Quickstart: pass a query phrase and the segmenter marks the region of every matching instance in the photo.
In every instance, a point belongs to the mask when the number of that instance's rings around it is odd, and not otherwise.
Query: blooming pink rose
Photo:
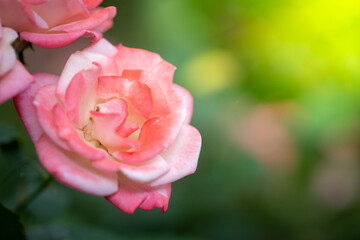
[[[201,137],[198,131],[189,124],[192,113],[192,98],[188,91],[172,83],[175,67],[162,59],[158,54],[139,49],[128,48],[121,45],[115,47],[103,39],[82,51],[74,53],[69,59],[60,77],[43,73],[35,74],[35,82],[23,93],[14,100],[21,118],[35,146],[41,163],[61,183],[87,193],[103,196],[115,206],[126,213],[133,213],[137,207],[148,211],[158,206],[163,212],[167,209],[171,188],[170,183],[195,171],[200,150]]]
[[[15,51],[12,46],[13,41],[18,37],[17,33],[13,29],[1,26],[1,20],[0,23],[0,104],[24,90],[33,80],[33,78],[22,65],[21,63],[16,60],[16,55]]]
[[[94,38],[93,41],[97,41],[102,38],[102,33],[112,26],[112,19],[116,14],[116,7],[109,7],[102,9],[96,8],[103,0],[0,0],[0,14],[4,26],[10,27],[17,31],[23,39],[39,46],[46,48],[55,48],[64,46],[73,42],[82,36],[90,36]]]

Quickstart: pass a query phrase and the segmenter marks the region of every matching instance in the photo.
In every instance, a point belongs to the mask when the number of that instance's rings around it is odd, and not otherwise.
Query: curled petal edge
[[[66,33],[50,33],[52,34],[44,33],[22,32],[20,34],[21,38],[22,38],[27,41],[44,48],[57,48],[65,46],[72,43],[79,38],[84,36],[85,37],[93,37],[92,42],[96,42],[100,40],[102,37],[102,33],[97,31],[83,30],[74,32]]]

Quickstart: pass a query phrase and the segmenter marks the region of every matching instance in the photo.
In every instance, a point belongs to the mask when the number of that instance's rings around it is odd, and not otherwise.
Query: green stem
[[[33,192],[26,198],[19,203],[15,210],[15,211],[18,215],[20,213],[35,199],[49,186],[53,179],[53,177],[52,175],[48,175],[38,187],[34,192]]]

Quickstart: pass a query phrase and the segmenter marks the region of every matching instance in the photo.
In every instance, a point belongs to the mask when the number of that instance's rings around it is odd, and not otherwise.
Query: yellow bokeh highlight
[[[258,56],[258,60],[263,62],[271,72],[287,78],[295,84],[305,89],[329,81],[336,81],[340,82],[349,89],[359,89],[360,83],[360,1],[354,0],[335,1],[323,0],[295,0],[286,2],[281,6],[266,13],[260,18],[249,20],[246,32],[246,38],[238,44],[243,44]]]
[[[205,95],[213,93],[221,90],[231,85],[237,77],[238,79],[240,75],[240,66],[237,62],[235,58],[228,52],[224,50],[214,49],[196,56],[188,61],[184,69],[185,77],[185,84],[190,88],[191,92],[197,95]]]

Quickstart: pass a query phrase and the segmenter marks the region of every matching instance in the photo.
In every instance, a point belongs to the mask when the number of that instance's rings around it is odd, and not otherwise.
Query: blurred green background
[[[196,173],[172,184],[172,194],[168,210],[164,215],[157,208],[151,212],[137,210],[134,215],[127,215],[119,211],[104,199],[80,193],[54,182],[23,210],[20,214],[28,239],[199,239],[297,239],[360,239],[359,159],[360,127],[360,1],[356,0],[177,0],[150,0],[114,1],[104,0],[103,6],[116,5],[118,11],[113,28],[104,35],[113,43],[154,51],[177,67],[174,81],[188,89],[194,95],[194,111],[192,123],[202,134],[203,145]],[[12,211],[20,200],[35,190],[41,183],[45,175],[37,160],[33,147],[17,116],[13,104],[9,101],[0,107],[0,201]]]

